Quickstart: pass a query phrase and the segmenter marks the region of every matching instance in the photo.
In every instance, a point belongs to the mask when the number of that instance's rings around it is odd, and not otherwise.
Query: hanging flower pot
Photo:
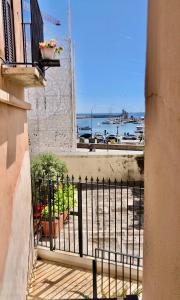
[[[55,40],[51,39],[50,41],[42,42],[39,43],[39,47],[41,52],[42,59],[45,60],[50,60],[57,59],[56,55],[59,54],[60,56],[60,52],[64,50],[63,49],[62,47],[58,47],[57,49],[57,42]]]
[[[40,51],[41,49],[41,53],[42,59],[53,60],[54,58],[55,52],[55,48],[41,48]]]

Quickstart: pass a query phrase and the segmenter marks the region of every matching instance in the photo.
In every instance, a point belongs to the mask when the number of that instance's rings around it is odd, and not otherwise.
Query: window
[[[15,62],[15,41],[14,26],[13,9],[12,0],[2,0],[3,6],[3,12],[4,26],[4,30],[5,48],[5,60],[9,62]]]

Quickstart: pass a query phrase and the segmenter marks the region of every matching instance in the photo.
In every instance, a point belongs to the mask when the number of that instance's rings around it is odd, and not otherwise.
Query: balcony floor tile
[[[49,300],[72,299],[93,299],[92,277],[92,273],[88,271],[82,269],[78,269],[69,266],[57,264],[58,263],[42,260],[38,260],[36,267],[34,270],[34,278],[32,281],[27,300]],[[108,291],[109,281],[107,277],[104,278],[103,290],[101,284],[101,276],[99,275],[97,280],[98,290],[98,297],[108,298]],[[111,297],[114,297],[115,287],[114,280],[115,279],[111,278]],[[122,281],[118,279],[118,290],[121,294],[122,286]],[[129,292],[129,288],[128,283],[125,284],[127,292]],[[132,292],[137,288],[135,283],[132,287]],[[139,288],[142,289],[141,285]]]

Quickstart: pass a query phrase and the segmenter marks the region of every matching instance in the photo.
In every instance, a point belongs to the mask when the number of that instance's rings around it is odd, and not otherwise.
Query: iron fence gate
[[[144,187],[143,182],[117,181],[93,179],[93,178],[82,181],[81,178],[77,181],[67,176],[66,178],[46,179],[48,178],[32,179],[34,232],[35,244],[50,248],[50,250],[58,250],[75,253],[81,256],[90,256],[95,257],[95,248],[123,253],[134,256],[142,257],[144,214]]]
[[[142,269],[140,265],[142,258],[137,256],[127,255],[122,253],[100,249],[96,249],[95,254],[95,258],[92,262],[93,276],[93,299],[113,299],[138,300],[142,295]]]

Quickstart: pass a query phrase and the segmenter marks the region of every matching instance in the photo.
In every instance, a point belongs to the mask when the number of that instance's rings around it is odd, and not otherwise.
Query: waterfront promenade
[[[75,153],[75,155],[79,155],[86,154],[90,156],[97,155],[109,155],[113,156],[120,155],[124,156],[125,155],[143,155],[144,152],[142,148],[142,150],[122,150],[102,149],[96,149],[96,151],[94,152],[90,152],[89,149],[85,148],[78,148]]]

